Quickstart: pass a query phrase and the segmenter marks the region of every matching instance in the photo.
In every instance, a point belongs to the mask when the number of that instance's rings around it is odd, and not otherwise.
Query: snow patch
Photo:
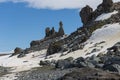
[[[109,18],[113,15],[118,13],[118,11],[114,11],[110,13],[104,13],[97,17],[95,21],[105,20]]]

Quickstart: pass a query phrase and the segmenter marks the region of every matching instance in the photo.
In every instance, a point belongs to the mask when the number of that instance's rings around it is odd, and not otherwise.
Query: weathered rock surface
[[[82,8],[82,10],[80,12],[80,16],[83,23],[85,25],[90,21],[91,21],[92,16],[91,15],[92,11],[93,13],[93,9],[89,6],[87,5],[86,7]]]
[[[79,69],[70,73],[69,73],[65,75],[60,79],[58,80],[113,80],[111,79],[115,80],[119,80],[120,78],[120,76],[115,74],[113,74],[103,71],[99,69],[91,68],[83,68]]]

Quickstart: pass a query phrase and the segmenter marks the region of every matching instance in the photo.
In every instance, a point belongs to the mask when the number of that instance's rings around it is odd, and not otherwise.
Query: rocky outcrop
[[[14,50],[14,54],[13,52],[12,55],[9,57],[20,54],[24,52],[24,50],[18,47],[17,46]]]
[[[56,35],[56,32],[53,26],[51,30],[50,29],[48,26],[45,30],[45,32],[46,36],[44,37],[49,37],[55,35]]]
[[[86,7],[82,8],[82,10],[80,12],[80,16],[83,23],[85,25],[90,21],[91,21],[92,16],[91,15],[92,11],[93,13],[93,9],[89,6],[87,5]]]
[[[60,25],[59,30],[57,34],[58,36],[62,36],[65,35],[63,27],[63,25],[62,21],[60,21],[59,25],[59,27]]]
[[[62,50],[62,46],[61,48],[62,44],[59,42],[52,42],[51,44],[50,42],[49,48],[48,48],[46,56],[48,56],[58,52]]]
[[[82,10],[80,12],[80,16],[84,26],[86,25],[90,25],[93,21],[94,22],[93,20],[97,19],[95,18],[97,17],[103,13],[107,13],[111,12],[115,10],[119,10],[119,8],[118,4],[115,3],[115,5],[112,0],[103,0],[103,2],[99,5],[95,11],[93,11],[93,9],[89,6],[87,5],[86,7],[82,8]]]
[[[23,52],[23,49],[19,48],[20,47],[16,47],[14,51],[15,54],[19,54],[19,53]]]
[[[113,1],[111,0],[103,0],[102,4],[100,4],[97,8],[98,11],[103,13],[107,13],[112,11],[112,9],[111,9],[113,5]]]
[[[45,38],[52,37],[57,37],[62,36],[66,33],[64,33],[63,24],[61,20],[59,24],[59,29],[58,31],[59,32],[55,31],[54,27],[52,27],[51,31],[49,27],[48,26],[45,30],[45,35],[46,33]]]
[[[49,37],[50,35],[50,28],[48,26],[45,30],[46,36],[44,37]]]

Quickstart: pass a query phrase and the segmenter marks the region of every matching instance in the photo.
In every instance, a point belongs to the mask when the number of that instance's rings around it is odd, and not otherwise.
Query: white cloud
[[[87,5],[89,5],[93,8],[95,9],[97,6],[98,5],[103,1],[101,0],[0,0],[0,2],[5,2],[10,1],[16,3],[20,2],[27,3],[27,6],[30,7],[40,9],[52,9],[56,10],[61,9],[79,9]],[[112,1],[116,2],[120,1],[120,0],[114,0]]]

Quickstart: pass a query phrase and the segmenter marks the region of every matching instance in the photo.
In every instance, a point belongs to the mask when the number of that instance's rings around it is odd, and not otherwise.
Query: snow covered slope
[[[39,65],[40,60],[44,59],[45,57],[46,50],[41,50],[43,51],[39,51],[32,53],[27,54],[25,57],[21,58],[17,58],[17,55],[12,57],[8,57],[11,55],[8,55],[0,57],[0,66],[9,67],[13,67],[13,71],[11,72],[16,72],[21,71],[28,70],[34,67],[38,67]]]
[[[67,54],[67,52],[61,53],[57,53],[53,55],[49,56],[48,56],[47,60],[50,60],[55,59],[53,60],[64,59],[70,57],[76,58],[81,57],[86,57],[90,56],[94,54],[96,54],[96,55],[102,52],[103,53],[105,53],[107,48],[111,47],[116,43],[120,41],[120,25],[119,23],[115,23],[113,24],[109,24],[105,25],[101,28],[96,30],[97,31],[94,31],[91,37],[84,43],[85,45],[84,49],[75,51]],[[13,67],[13,72],[28,70],[34,67],[38,67],[39,65],[40,60],[45,60],[46,50],[41,50],[43,51],[39,51],[32,53],[27,54],[25,57],[21,58],[17,58],[17,56],[9,57],[11,55],[8,55],[0,57],[0,66],[9,67]],[[64,54],[64,56],[61,56],[61,54]],[[94,51],[95,50],[97,51]]]

